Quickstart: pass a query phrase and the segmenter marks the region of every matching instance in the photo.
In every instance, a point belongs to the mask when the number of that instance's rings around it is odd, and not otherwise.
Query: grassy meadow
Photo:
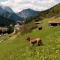
[[[59,18],[53,18],[55,17],[51,18],[47,18],[43,20],[42,21],[42,26],[43,26],[42,30],[38,30],[37,28],[33,30],[29,33],[27,33],[23,35],[18,34],[16,35],[0,36],[0,60],[60,60],[60,26],[53,27],[49,27],[48,25],[48,21],[53,20],[60,20],[60,16]],[[27,36],[38,37],[40,37],[41,38],[43,42],[43,46],[30,46],[28,41],[26,41]]]

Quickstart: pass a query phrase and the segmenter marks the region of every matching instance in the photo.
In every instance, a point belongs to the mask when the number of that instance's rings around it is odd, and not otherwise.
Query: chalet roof
[[[60,23],[60,21],[50,21],[47,23]]]
[[[34,22],[40,24],[43,22]]]

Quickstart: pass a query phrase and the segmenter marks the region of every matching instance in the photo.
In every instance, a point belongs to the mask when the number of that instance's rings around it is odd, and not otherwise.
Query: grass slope
[[[34,29],[33,31],[22,36],[18,34],[18,35],[11,36],[7,35],[9,36],[4,36],[0,37],[0,41],[3,40],[0,44],[0,60],[60,60],[60,26],[54,27],[52,27],[52,28],[48,26],[48,21],[51,20],[60,20],[60,16],[59,18],[54,19],[56,18],[49,18],[45,19],[41,22],[43,22],[42,26],[43,24],[43,29],[39,31],[38,29]],[[42,46],[37,46],[39,47],[35,46],[30,46],[29,43],[27,43],[26,39],[25,41],[26,37],[27,36],[40,37],[43,41],[44,45]]]

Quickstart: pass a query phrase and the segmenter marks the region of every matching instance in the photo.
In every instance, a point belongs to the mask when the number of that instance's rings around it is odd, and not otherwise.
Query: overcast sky
[[[18,12],[24,9],[30,8],[35,10],[42,11],[40,10],[45,10],[55,5],[56,4],[60,3],[60,0],[0,0],[0,5],[7,6],[11,7],[15,12]]]

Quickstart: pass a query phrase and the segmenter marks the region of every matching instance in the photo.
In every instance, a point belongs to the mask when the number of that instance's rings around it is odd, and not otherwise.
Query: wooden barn
[[[38,22],[39,20],[40,19],[36,19],[35,22]]]
[[[60,21],[49,21],[48,24],[50,26],[59,26],[60,25]]]
[[[42,30],[42,22],[35,22],[35,23],[37,26],[38,30]]]

